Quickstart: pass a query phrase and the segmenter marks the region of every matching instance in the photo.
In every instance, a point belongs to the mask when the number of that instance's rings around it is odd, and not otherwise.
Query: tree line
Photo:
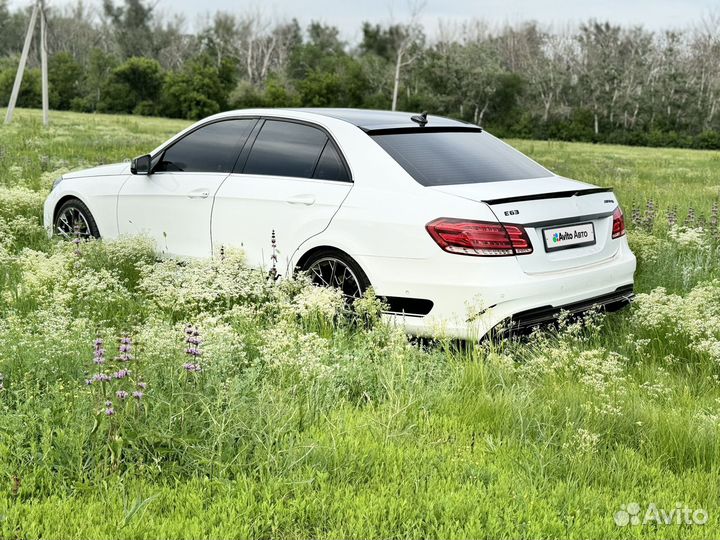
[[[551,31],[532,21],[495,28],[480,20],[441,25],[431,40],[414,15],[404,22],[386,25],[363,23],[359,43],[347,44],[334,26],[313,22],[304,28],[295,20],[276,21],[258,12],[217,12],[193,33],[185,32],[182,18],[162,16],[145,0],[104,0],[99,10],[91,11],[83,4],[47,12],[51,108],[64,110],[152,115],[196,119],[230,108],[291,106],[350,107],[427,111],[478,123],[502,136],[720,149],[720,16],[706,16],[690,29],[657,32],[592,20],[573,29]],[[0,106],[8,101],[29,16],[29,9],[10,10],[6,0],[0,0]],[[40,107],[39,43],[34,43],[19,100],[19,106]]]

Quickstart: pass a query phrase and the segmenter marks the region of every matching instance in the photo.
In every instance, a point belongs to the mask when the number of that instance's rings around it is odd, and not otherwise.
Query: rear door
[[[212,221],[213,248],[216,252],[223,246],[243,249],[250,265],[267,269],[272,266],[272,236],[276,241],[279,271],[284,271],[291,256],[303,242],[326,228],[352,187],[352,181],[346,164],[337,146],[327,132],[317,126],[289,120],[267,119],[259,127],[255,138],[242,153],[235,170],[216,193]]]
[[[119,191],[117,212],[119,234],[135,235],[140,234],[153,238],[160,253],[178,256],[207,257],[211,255],[211,216],[214,196],[218,189],[231,172],[244,145],[257,119],[229,119],[204,125],[186,135],[164,150],[152,175],[131,175]]]

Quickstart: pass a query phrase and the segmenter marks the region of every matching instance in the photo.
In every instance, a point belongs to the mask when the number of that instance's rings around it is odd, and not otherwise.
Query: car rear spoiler
[[[482,202],[491,205],[525,201],[558,198],[567,198],[575,196],[581,196],[606,192],[612,192],[614,188],[609,187],[605,188],[591,188],[567,191],[563,191],[526,195],[484,200]]]

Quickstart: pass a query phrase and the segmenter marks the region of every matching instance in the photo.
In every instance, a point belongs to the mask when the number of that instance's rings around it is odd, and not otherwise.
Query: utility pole
[[[41,33],[41,69],[42,91],[43,124],[46,128],[49,124],[49,99],[48,76],[47,40],[47,27],[45,13],[45,0],[40,0],[39,2],[40,11]]]
[[[20,90],[29,51],[36,24],[37,15],[39,11],[41,22],[41,42],[40,46],[41,50],[42,92],[43,122],[46,127],[49,123],[48,111],[49,107],[48,86],[47,57],[47,29],[44,0],[38,0],[33,7],[18,68],[6,114],[5,120],[5,124],[11,123]]]

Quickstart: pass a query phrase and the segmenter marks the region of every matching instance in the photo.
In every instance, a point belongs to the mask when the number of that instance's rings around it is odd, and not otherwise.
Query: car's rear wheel
[[[356,299],[361,298],[366,290],[370,287],[370,282],[363,270],[352,258],[342,252],[328,249],[318,251],[308,258],[302,266],[302,270],[308,274],[313,284],[319,286],[335,288],[340,290],[347,301],[351,303]]]
[[[91,213],[85,204],[81,201],[77,199],[70,199],[62,204],[55,214],[54,227],[53,233],[67,239],[81,238],[82,239],[99,238],[100,236],[97,225]]]

